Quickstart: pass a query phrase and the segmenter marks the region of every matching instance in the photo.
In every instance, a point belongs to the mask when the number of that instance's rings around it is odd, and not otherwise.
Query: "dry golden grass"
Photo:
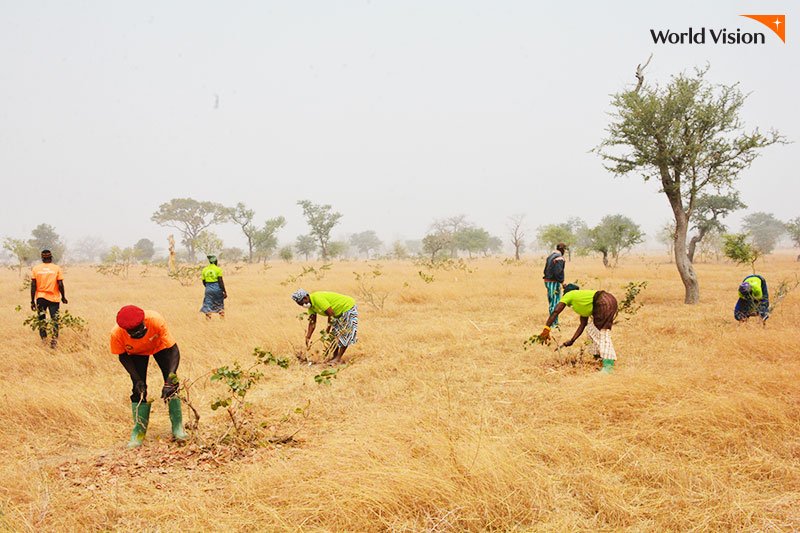
[[[2,271],[2,388],[0,470],[0,527],[15,531],[567,531],[800,530],[800,289],[786,297],[765,329],[753,322],[738,328],[732,317],[735,289],[747,271],[727,264],[698,264],[703,303],[686,307],[676,269],[661,257],[637,257],[606,271],[596,258],[568,262],[568,279],[623,295],[620,287],[629,281],[648,279],[643,311],[613,329],[619,360],[613,376],[598,375],[593,364],[561,364],[570,357],[542,346],[523,351],[522,340],[541,329],[547,309],[539,259],[511,267],[491,258],[468,263],[473,271],[434,271],[435,282],[424,284],[412,262],[386,262],[377,286],[390,293],[382,313],[361,303],[359,341],[345,356],[356,360],[328,388],[313,382],[321,367],[293,363],[287,371],[271,366],[264,381],[251,393],[255,420],[282,436],[305,424],[290,445],[263,445],[233,457],[223,450],[191,453],[224,433],[227,419],[207,406],[222,389],[203,378],[191,390],[201,415],[198,443],[183,448],[170,442],[166,408],[156,400],[145,445],[131,452],[124,449],[131,430],[128,376],[106,349],[117,308],[131,302],[164,314],[183,353],[179,376],[189,379],[235,359],[245,362],[256,345],[291,358],[303,341],[304,324],[295,319],[300,309],[288,298],[298,284],[307,289],[356,293],[352,271],[367,271],[364,262],[337,262],[325,277],[282,286],[280,282],[301,271],[301,263],[226,268],[227,320],[207,323],[200,312],[202,285],[183,287],[156,269],[124,279],[102,276],[89,267],[65,267],[69,310],[90,322],[86,336],[66,332],[57,351],[42,347],[35,334],[21,325],[28,298],[15,271]],[[760,269],[774,292],[778,279],[793,277],[799,268],[789,255],[767,257]],[[156,365],[151,361],[149,380],[151,397],[161,389]],[[578,324],[575,313],[564,312],[562,339]],[[306,419],[292,412],[310,402]]]

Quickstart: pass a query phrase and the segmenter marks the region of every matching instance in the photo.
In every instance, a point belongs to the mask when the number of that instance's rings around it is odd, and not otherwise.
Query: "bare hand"
[[[37,311],[35,302],[32,301],[31,304],[31,310],[33,311]]]
[[[306,349],[309,349],[310,347],[310,338],[307,337],[305,340]]]
[[[567,340],[569,341],[565,341],[562,345],[562,347],[568,347],[573,345],[574,341],[572,340]]]
[[[62,297],[61,301],[63,302],[61,303],[68,304],[68,301],[66,297]]]

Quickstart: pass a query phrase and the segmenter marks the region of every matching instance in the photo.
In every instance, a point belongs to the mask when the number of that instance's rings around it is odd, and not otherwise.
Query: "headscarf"
[[[135,328],[144,321],[145,315],[144,311],[139,307],[132,305],[127,305],[122,307],[117,314],[116,319],[117,324],[122,328],[128,330]]]
[[[579,290],[579,286],[576,284],[571,283],[564,286],[564,294],[574,290]]]
[[[559,242],[556,246],[556,250],[562,251],[562,252],[568,249],[567,245],[565,243],[561,242]]]
[[[302,302],[305,297],[309,295],[309,293],[303,289],[301,288],[292,294],[292,299],[298,304],[302,304]]]
[[[749,296],[752,292],[752,286],[750,283],[746,282],[742,282],[739,287],[739,293],[744,296]]]
[[[46,249],[41,251],[41,258],[44,259],[52,259],[52,253],[50,250]]]
[[[210,264],[217,264],[218,258],[214,255],[207,255],[208,260]]]

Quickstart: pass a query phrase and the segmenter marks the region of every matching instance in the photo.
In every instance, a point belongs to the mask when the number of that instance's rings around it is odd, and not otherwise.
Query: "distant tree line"
[[[504,241],[460,215],[437,219],[432,222],[426,235],[420,240],[397,241],[387,246],[372,229],[334,240],[331,234],[343,215],[333,210],[332,206],[315,204],[307,199],[298,202],[310,231],[296,237],[294,243],[279,247],[278,231],[286,225],[284,216],[275,216],[256,226],[254,211],[241,202],[232,207],[186,198],[178,198],[162,204],[151,218],[157,224],[178,230],[186,252],[179,252],[179,258],[190,262],[197,261],[197,254],[214,255],[227,262],[241,261],[256,262],[276,257],[289,262],[297,257],[307,260],[318,256],[324,261],[338,258],[359,256],[364,258],[387,257],[402,259],[414,256],[423,256],[433,260],[444,258],[486,256],[503,252]],[[554,248],[559,241],[568,245],[570,254],[584,255],[597,254],[606,267],[615,266],[623,255],[643,241],[645,235],[638,224],[622,214],[604,216],[596,226],[590,227],[581,218],[573,217],[563,222],[539,226],[530,245],[534,248]],[[692,262],[696,254],[722,256],[728,229],[722,221],[732,211],[746,207],[735,192],[724,195],[700,195],[691,220],[692,233],[687,244],[687,255]],[[100,239],[88,237],[76,241],[69,252],[72,261],[93,262],[98,259],[107,264],[126,265],[136,262],[151,262],[156,254],[155,242],[144,237],[130,246],[108,246]],[[781,237],[788,234],[796,245],[800,248],[800,216],[784,223],[770,213],[756,212],[745,217],[739,238],[747,241],[762,255],[772,251]],[[29,239],[4,238],[3,247],[20,266],[38,261],[41,249],[51,249],[56,261],[61,261],[68,249],[52,225],[41,224],[32,231]],[[526,247],[525,214],[518,214],[508,217],[506,244],[512,247],[515,259],[519,259]],[[241,228],[247,248],[225,247],[222,239],[212,231],[213,226],[231,222]],[[658,233],[657,239],[667,245],[674,245],[675,224],[666,224]]]

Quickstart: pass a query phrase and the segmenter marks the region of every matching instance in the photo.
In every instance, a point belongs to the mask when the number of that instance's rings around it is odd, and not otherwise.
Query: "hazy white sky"
[[[757,12],[750,2],[572,2],[570,9],[530,1],[451,1],[157,2],[0,0],[0,165],[5,201],[0,216],[0,237],[27,237],[38,223],[50,223],[69,242],[91,235],[125,247],[146,236],[163,249],[169,230],[149,221],[159,204],[180,196],[232,205],[241,200],[257,211],[257,222],[282,214],[289,222],[279,235],[286,242],[307,231],[297,199],[330,204],[344,216],[334,235],[374,229],[384,241],[422,237],[434,218],[462,214],[505,240],[508,215],[526,212],[531,240],[536,226],[578,216],[595,225],[603,215],[620,212],[634,219],[651,235],[672,214],[656,183],[645,183],[637,176],[613,180],[590,149],[598,144],[608,123],[609,95],[633,83],[635,66],[655,54],[646,72],[649,81],[666,82],[671,74],[711,63],[710,81],[740,84],[750,94],[743,117],[749,127],[776,128],[792,140],[800,141],[800,113],[796,95],[800,70],[790,2],[761,2]],[[785,220],[799,215],[798,144],[767,148],[738,184],[749,210],[729,219],[735,230],[746,212],[768,211]],[[765,32],[766,45],[653,45],[649,29],[687,30],[691,25]],[[760,24],[738,14],[787,14],[786,45]],[[230,246],[245,246],[236,226],[214,228]]]

